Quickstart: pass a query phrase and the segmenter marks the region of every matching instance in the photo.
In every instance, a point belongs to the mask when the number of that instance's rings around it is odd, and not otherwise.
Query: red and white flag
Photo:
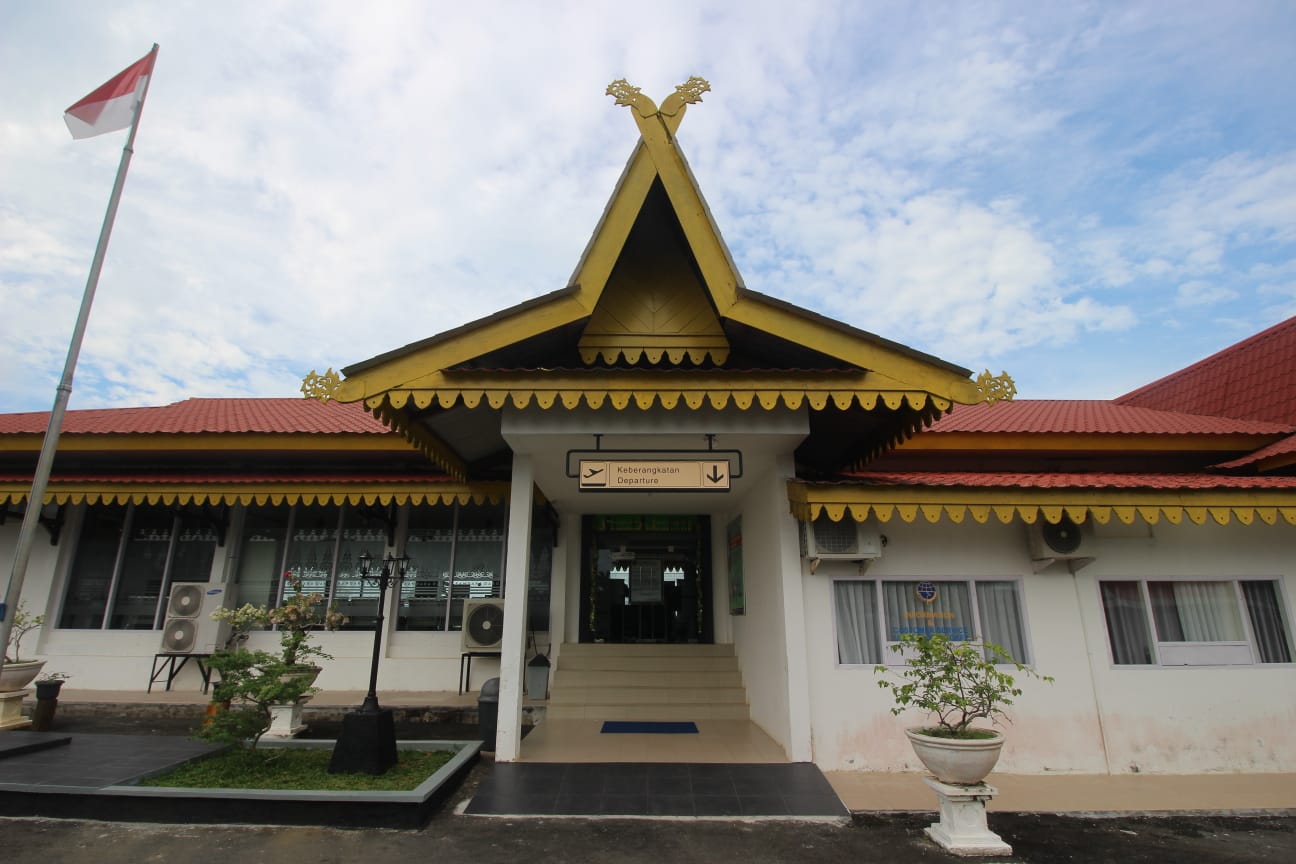
[[[74,139],[87,138],[129,127],[133,123],[138,94],[151,74],[156,56],[156,49],[68,108],[65,113],[65,121]]]

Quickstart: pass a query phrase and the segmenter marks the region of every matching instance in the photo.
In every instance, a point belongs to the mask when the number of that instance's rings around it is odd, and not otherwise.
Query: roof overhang
[[[884,523],[896,517],[909,524],[920,519],[933,524],[945,519],[958,525],[969,517],[981,525],[993,518],[1006,525],[1017,518],[1030,525],[1040,520],[1055,524],[1065,516],[1079,524],[1091,519],[1105,525],[1114,518],[1129,525],[1139,518],[1151,525],[1163,520],[1176,526],[1185,519],[1194,524],[1205,524],[1208,519],[1223,526],[1234,519],[1247,526],[1258,520],[1271,526],[1281,519],[1296,526],[1296,478],[1269,478],[1284,481],[1260,486],[1241,482],[1252,478],[1212,478],[1220,482],[1208,488],[1135,488],[1131,487],[1045,488],[1022,486],[904,486],[788,481],[788,494],[791,512],[801,521],[812,521],[823,515],[836,522],[848,518],[861,522],[873,517]]]

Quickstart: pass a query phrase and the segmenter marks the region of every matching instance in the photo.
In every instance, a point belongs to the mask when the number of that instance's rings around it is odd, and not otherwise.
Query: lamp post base
[[[346,715],[330,761],[329,773],[364,773],[372,775],[383,775],[397,762],[396,739],[392,709],[380,709],[376,711],[366,711],[362,709]]]

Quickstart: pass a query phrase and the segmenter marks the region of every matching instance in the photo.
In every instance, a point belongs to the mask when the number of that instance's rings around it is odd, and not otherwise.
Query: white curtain
[[[1120,665],[1149,665],[1154,663],[1154,657],[1145,608],[1140,589],[1140,583],[1132,581],[1101,582],[1100,587],[1103,605],[1111,646],[1113,663]]]
[[[875,587],[874,581],[858,580],[834,582],[834,603],[838,648],[838,662],[842,664],[876,664],[881,662],[881,650],[877,632],[878,626]]]
[[[1148,586],[1158,638],[1162,642],[1236,642],[1245,640],[1235,589],[1229,582],[1194,582],[1149,582]]]
[[[982,629],[982,640],[1001,646],[1014,660],[1023,663],[1029,662],[1023,630],[1020,602],[1016,583],[1007,581],[977,581],[975,585]]]

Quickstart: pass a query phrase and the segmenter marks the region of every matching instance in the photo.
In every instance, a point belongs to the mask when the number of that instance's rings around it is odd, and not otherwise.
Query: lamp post
[[[403,581],[409,560],[406,556],[386,556],[375,570],[373,557],[366,552],[358,558],[360,580],[366,583],[376,583],[379,591],[368,692],[360,708],[345,716],[329,765],[329,773],[365,773],[375,775],[383,774],[397,761],[393,711],[379,707],[376,691],[377,677],[380,660],[386,598],[389,585]]]

